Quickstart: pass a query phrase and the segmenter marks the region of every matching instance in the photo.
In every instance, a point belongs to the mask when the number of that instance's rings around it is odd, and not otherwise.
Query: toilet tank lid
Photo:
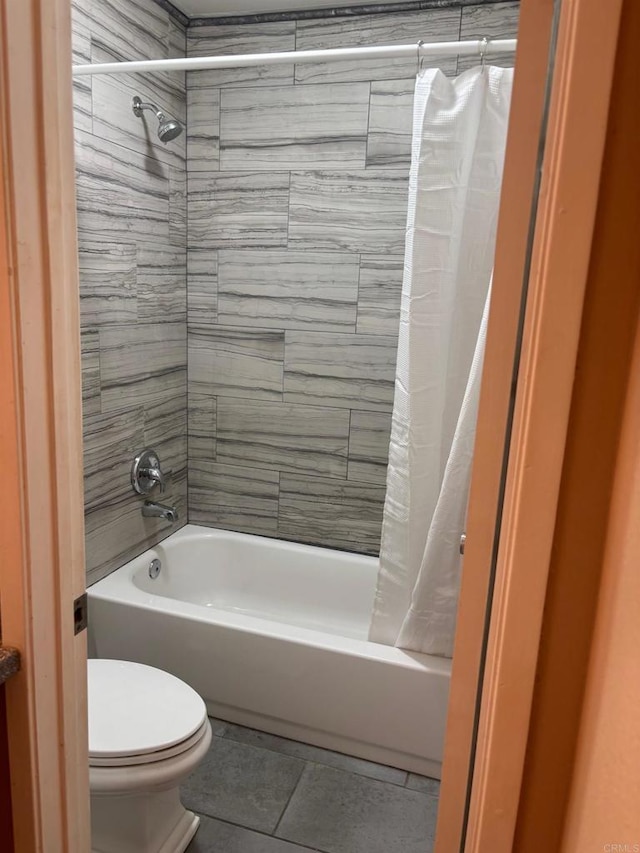
[[[127,661],[92,659],[88,661],[89,755],[97,757],[110,757],[142,755],[172,747],[189,738],[201,727],[206,717],[206,707],[201,697],[189,685],[172,675],[154,667]]]

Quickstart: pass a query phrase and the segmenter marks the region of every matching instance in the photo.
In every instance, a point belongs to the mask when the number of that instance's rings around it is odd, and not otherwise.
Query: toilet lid
[[[90,659],[88,665],[89,756],[110,758],[140,755],[167,749],[188,739],[201,728],[207,716],[204,701],[192,688],[174,676],[151,666],[125,661]]]

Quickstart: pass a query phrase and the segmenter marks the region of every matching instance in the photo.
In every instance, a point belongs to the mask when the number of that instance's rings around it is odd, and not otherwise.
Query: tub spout
[[[174,524],[178,519],[178,512],[176,508],[156,503],[149,501],[145,501],[142,507],[142,513],[143,517],[158,518],[162,518]]]

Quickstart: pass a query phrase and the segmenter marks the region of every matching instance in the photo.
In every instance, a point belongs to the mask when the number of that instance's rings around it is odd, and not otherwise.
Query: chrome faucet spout
[[[149,501],[145,501],[142,507],[142,513],[143,517],[154,518],[162,518],[172,523],[177,522],[179,517],[177,509],[174,507],[164,505]]]

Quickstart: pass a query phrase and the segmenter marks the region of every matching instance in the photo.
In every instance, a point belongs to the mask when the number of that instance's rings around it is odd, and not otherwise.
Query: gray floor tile
[[[278,827],[276,836],[329,853],[426,853],[432,849],[436,823],[437,799],[425,794],[318,765],[308,765]]]
[[[222,734],[223,737],[242,743],[267,749],[304,760],[326,765],[338,769],[398,785],[404,785],[407,775],[405,771],[303,743],[234,724],[227,724]]]
[[[436,779],[431,778],[412,773],[409,773],[407,778],[406,787],[412,790],[418,791],[437,797],[439,796],[440,788],[440,781]]]
[[[296,758],[280,755],[270,751],[214,737],[211,750],[198,769],[182,787],[182,795],[185,806],[199,813],[265,832],[273,832],[303,770],[304,763]]]
[[[195,837],[187,849],[186,853],[302,853],[308,849],[297,845],[207,817],[202,815],[200,826]]]

